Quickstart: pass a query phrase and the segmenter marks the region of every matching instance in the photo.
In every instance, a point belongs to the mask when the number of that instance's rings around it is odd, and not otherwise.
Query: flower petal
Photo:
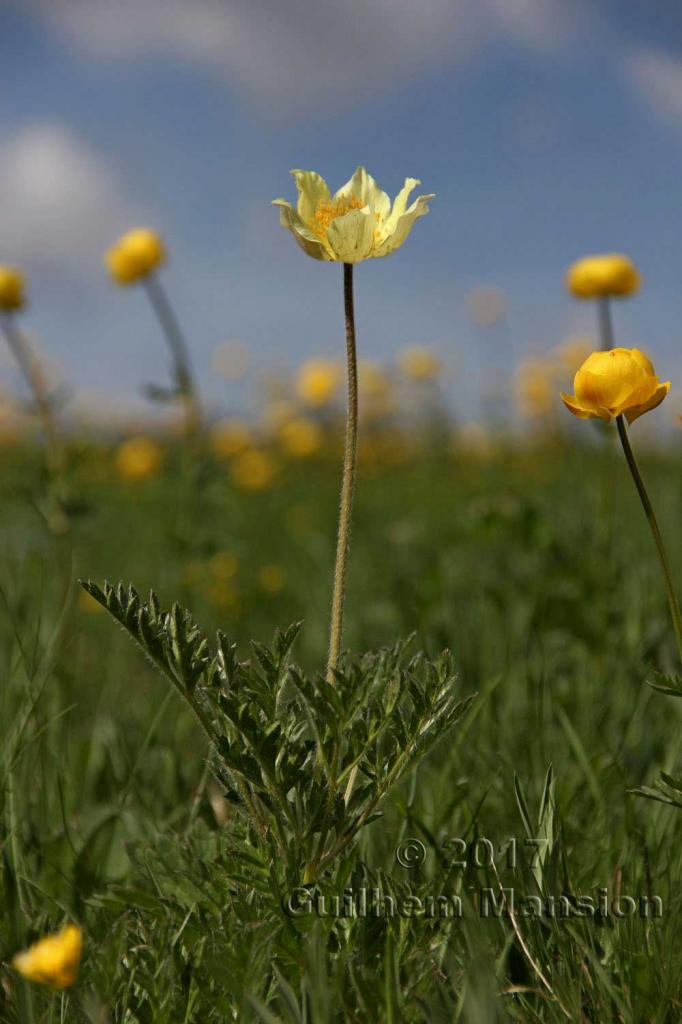
[[[389,255],[400,247],[409,235],[415,221],[429,212],[428,201],[435,197],[435,193],[418,197],[412,205],[398,220],[389,232],[387,224],[387,232],[386,236],[377,249],[374,255],[378,257]]]
[[[365,206],[369,206],[372,212],[380,214],[383,219],[388,217],[390,210],[390,200],[388,196],[377,184],[374,178],[368,173],[364,167],[359,166],[351,177],[334,195],[333,201],[354,196]]]
[[[370,254],[374,240],[374,217],[369,213],[359,209],[355,209],[344,215],[333,220],[328,228],[327,237],[330,246],[335,258],[341,262],[348,263],[355,263],[367,258]]]
[[[571,396],[561,393],[560,396],[565,405],[572,414],[581,419],[594,418],[600,418],[608,422],[611,418],[607,410],[603,410],[597,411],[596,409],[584,407],[581,403],[575,396]]]
[[[322,241],[314,236],[306,226],[298,213],[293,208],[289,202],[283,199],[277,199],[271,202],[280,208],[280,222],[281,226],[290,230],[300,247],[311,257],[320,260],[332,260],[334,256],[330,255]]]
[[[658,385],[652,396],[647,401],[640,405],[632,407],[626,410],[625,414],[627,419],[630,424],[636,419],[644,413],[656,407],[661,403],[668,393],[672,384],[668,381]]]
[[[621,409],[635,391],[646,382],[646,378],[638,374],[633,381],[631,372],[630,377],[625,377],[616,372],[612,374],[596,373],[586,369],[581,369],[575,374],[574,387],[576,396],[581,405],[588,408],[596,408],[610,411],[611,415],[618,415],[617,410]]]
[[[404,185],[394,201],[393,206],[384,226],[387,233],[393,231],[399,219],[406,211],[409,197],[412,192],[421,182],[419,179],[406,178]]]
[[[294,169],[290,172],[294,178],[298,193],[297,212],[304,222],[308,222],[313,216],[320,202],[330,202],[330,191],[324,178],[318,172]]]

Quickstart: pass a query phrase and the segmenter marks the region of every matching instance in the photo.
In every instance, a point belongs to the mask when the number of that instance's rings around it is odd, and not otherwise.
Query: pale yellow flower
[[[124,480],[135,481],[146,479],[157,474],[161,468],[164,460],[163,448],[153,439],[145,436],[139,436],[127,440],[120,445],[116,452],[115,459],[115,465],[118,473]]]
[[[0,265],[0,312],[13,312],[23,307],[25,303],[25,279],[22,273],[15,268],[5,265]]]
[[[82,929],[74,924],[69,924],[57,933],[42,938],[26,950],[15,955],[12,961],[13,967],[27,979],[56,989],[62,989],[72,986],[76,980],[82,954],[83,936]]]
[[[639,274],[633,262],[625,255],[609,254],[586,256],[575,262],[569,269],[566,276],[566,287],[576,297],[582,299],[603,298],[611,296],[625,296],[634,292],[639,288],[640,280]]]
[[[166,260],[166,250],[162,239],[154,230],[141,227],[132,230],[120,238],[117,242],[105,255],[105,263],[113,280],[118,284],[123,286],[133,284],[147,276]]]
[[[646,355],[638,349],[616,348],[612,350],[593,352],[576,373],[574,383],[574,395],[560,395],[571,413],[579,418],[598,418],[607,421],[624,413],[629,424],[646,412],[658,406],[669,392],[670,382],[661,383],[655,373],[653,365]]]
[[[339,388],[341,380],[341,369],[337,363],[330,360],[320,359],[313,359],[302,365],[298,372],[296,383],[296,390],[299,398],[307,404],[316,407],[326,406],[333,399]]]
[[[362,166],[358,167],[350,180],[332,195],[324,179],[316,171],[292,170],[298,192],[298,200],[296,210],[287,200],[279,199],[273,201],[280,209],[280,224],[291,232],[299,245],[309,256],[321,260],[353,264],[368,258],[377,258],[391,254],[403,244],[417,219],[428,212],[428,202],[434,195],[420,196],[408,207],[409,196],[420,181],[408,177],[392,206],[388,196]]]
[[[216,456],[223,458],[228,458],[246,451],[252,445],[252,432],[248,424],[242,420],[235,418],[230,418],[219,422],[213,426],[210,432],[211,447]]]
[[[277,470],[276,465],[271,457],[265,452],[252,449],[237,455],[232,464],[232,478],[236,486],[245,490],[258,491],[267,489],[273,483]]]
[[[406,348],[400,353],[399,360],[400,369],[404,376],[415,381],[426,381],[436,379],[442,371],[442,364],[433,351],[425,346],[411,346]]]
[[[261,567],[258,571],[258,581],[262,590],[269,594],[274,595],[282,591],[286,582],[286,574],[283,568],[277,564],[270,564]]]
[[[528,359],[521,363],[517,370],[515,384],[516,395],[520,411],[523,415],[532,418],[542,417],[551,413],[554,407],[556,391],[555,370],[550,360],[535,358]]]
[[[278,437],[282,450],[288,455],[294,458],[307,458],[317,453],[322,448],[323,436],[320,426],[315,422],[305,417],[299,416],[283,423],[279,428]]]

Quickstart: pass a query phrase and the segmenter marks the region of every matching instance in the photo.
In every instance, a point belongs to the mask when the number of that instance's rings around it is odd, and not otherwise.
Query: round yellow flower
[[[152,273],[156,268],[165,262],[166,252],[163,240],[157,233],[150,229],[141,227],[132,230],[123,236],[118,241],[105,255],[105,263],[114,281],[123,286],[133,284]]]
[[[538,418],[548,415],[554,407],[556,383],[552,364],[546,360],[540,359],[527,359],[519,366],[516,376],[516,395],[521,413],[525,416],[531,418]]]
[[[265,452],[252,449],[237,456],[232,463],[232,477],[236,486],[244,490],[259,491],[267,489],[272,483],[276,474],[276,466],[272,458]]]
[[[414,381],[425,381],[437,379],[442,370],[442,364],[436,355],[428,348],[424,346],[411,346],[402,351],[399,358],[399,366],[404,376]]]
[[[241,420],[234,418],[230,418],[215,424],[210,433],[211,445],[216,456],[223,458],[228,458],[246,451],[252,444],[252,435],[248,424]]]
[[[0,265],[0,312],[12,312],[22,308],[25,304],[25,280],[23,274],[15,268],[5,265]]]
[[[428,202],[434,195],[419,196],[408,208],[408,199],[420,180],[407,178],[392,206],[388,196],[362,166],[358,167],[350,180],[332,195],[324,179],[314,171],[291,170],[299,193],[296,210],[285,199],[276,199],[272,203],[280,207],[280,225],[290,230],[300,247],[311,257],[326,261],[335,261],[351,264],[367,259],[389,255],[400,247],[409,235],[416,219],[428,213]]]
[[[164,456],[161,446],[152,438],[141,436],[128,439],[120,445],[116,452],[115,463],[118,474],[124,479],[130,481],[142,480],[156,475],[162,466]]]
[[[321,359],[315,359],[307,362],[300,368],[296,382],[296,390],[299,398],[306,403],[315,407],[321,407],[327,405],[334,397],[339,387],[341,379],[341,371],[339,365],[333,361]]]
[[[633,262],[626,256],[620,254],[589,255],[575,262],[569,269],[566,276],[566,284],[569,291],[576,297],[582,299],[602,298],[610,296],[624,296],[634,293],[639,288],[640,280],[639,274]]]
[[[574,383],[574,396],[560,395],[569,411],[579,418],[598,418],[607,421],[624,413],[629,423],[662,402],[670,388],[670,382],[661,383],[655,373],[653,365],[646,355],[637,349],[616,348],[608,351],[593,352],[576,373]]]
[[[82,954],[83,935],[82,929],[74,924],[69,924],[59,932],[41,939],[26,950],[15,955],[12,962],[14,968],[27,979],[57,989],[69,988],[76,980]]]
[[[302,417],[297,417],[283,423],[280,427],[278,433],[280,445],[285,453],[294,458],[307,458],[319,452],[323,441],[322,431],[319,425],[312,420]]]
[[[286,574],[283,568],[277,564],[269,564],[261,567],[258,571],[258,581],[262,590],[269,594],[274,595],[282,591],[286,582]]]

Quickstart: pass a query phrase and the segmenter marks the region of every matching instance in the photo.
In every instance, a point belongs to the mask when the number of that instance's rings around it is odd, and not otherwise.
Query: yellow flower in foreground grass
[[[670,382],[661,383],[655,373],[653,365],[646,355],[637,349],[616,348],[612,350],[593,352],[576,373],[574,383],[574,395],[560,395],[569,410],[579,418],[600,418],[606,421],[623,414],[630,423],[662,402],[670,388]]]
[[[259,491],[267,489],[272,483],[275,477],[277,468],[272,458],[265,452],[252,449],[241,454],[235,458],[232,464],[232,477],[236,486],[244,490]]]
[[[278,432],[278,437],[282,450],[288,455],[294,458],[307,458],[317,453],[322,448],[323,436],[320,426],[312,420],[304,417],[296,417],[282,424]]]
[[[611,296],[624,296],[634,293],[638,289],[640,282],[639,274],[633,262],[626,256],[620,254],[589,255],[575,262],[569,269],[566,276],[566,284],[569,291],[576,297],[581,299],[604,298]]]
[[[399,357],[399,366],[404,376],[415,381],[425,381],[437,379],[442,370],[442,364],[433,351],[425,346],[411,346],[403,349]]]
[[[41,939],[24,951],[19,953],[13,958],[12,965],[19,973],[29,980],[57,989],[69,988],[76,980],[81,959],[83,938],[82,929],[74,924],[69,924],[59,932]]]
[[[132,230],[120,238],[117,242],[105,255],[105,263],[114,281],[120,285],[130,285],[147,276],[166,260],[166,251],[163,241],[159,235],[151,229],[141,227]]]
[[[258,571],[258,582],[262,590],[269,594],[274,595],[281,592],[285,585],[286,581],[286,574],[283,568],[277,564],[269,564],[261,567]]]
[[[152,438],[141,436],[128,439],[120,445],[116,452],[115,463],[118,474],[125,480],[133,481],[142,480],[156,475],[162,466],[164,456],[161,446]]]
[[[553,365],[549,360],[538,358],[524,360],[519,366],[516,374],[515,389],[520,412],[526,417],[535,418],[546,416],[551,413],[554,407],[556,393],[555,389],[556,385]]]
[[[338,389],[341,378],[341,370],[338,364],[330,360],[314,359],[303,364],[298,372],[296,383],[296,390],[300,399],[311,406],[320,407],[328,404],[334,397]]]
[[[215,455],[222,458],[229,457],[242,453],[252,445],[252,433],[247,423],[234,417],[219,422],[213,426],[210,433],[211,445]]]
[[[332,195],[324,179],[316,171],[292,170],[298,192],[297,209],[284,199],[277,199],[272,202],[280,208],[280,224],[291,231],[299,245],[309,256],[321,260],[353,264],[368,258],[377,258],[391,254],[401,246],[408,236],[415,221],[428,212],[428,202],[434,195],[422,195],[408,206],[409,197],[416,186],[420,184],[419,179],[407,178],[393,204],[363,167],[358,167],[350,180]]]
[[[0,312],[12,312],[22,308],[25,303],[25,280],[23,274],[15,268],[5,265],[0,265]]]

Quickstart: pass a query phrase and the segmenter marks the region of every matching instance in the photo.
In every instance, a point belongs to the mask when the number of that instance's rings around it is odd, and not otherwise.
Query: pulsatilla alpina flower
[[[604,254],[587,256],[575,262],[569,269],[566,276],[566,284],[569,291],[576,297],[582,299],[605,298],[612,296],[624,296],[634,293],[639,288],[640,278],[636,267],[628,257],[620,254]]]
[[[5,265],[0,265],[0,312],[12,312],[22,308],[25,303],[25,283],[24,276],[15,268]]]
[[[112,248],[105,254],[105,263],[114,281],[123,286],[133,284],[146,277],[165,261],[166,253],[163,241],[157,233],[150,229],[141,227],[132,230],[120,238]]]
[[[428,213],[428,202],[434,195],[420,196],[408,207],[409,196],[420,181],[408,177],[392,206],[388,196],[362,166],[357,168],[350,180],[332,195],[324,179],[314,171],[292,170],[298,191],[298,200],[296,210],[287,200],[279,199],[273,201],[280,209],[280,224],[291,231],[299,245],[309,256],[321,260],[353,264],[366,259],[386,256],[398,249],[408,236],[416,219]]]
[[[62,989],[72,986],[77,978],[82,952],[83,937],[81,928],[74,924],[69,924],[59,932],[41,939],[26,950],[15,955],[12,962],[14,968],[27,979],[57,989]]]
[[[670,382],[661,383],[655,373],[653,365],[646,355],[637,349],[616,348],[612,350],[593,352],[575,374],[574,385],[575,394],[571,396],[561,394],[562,399],[569,410],[579,418],[600,418],[606,421],[624,414],[629,423],[661,403],[670,389]]]

